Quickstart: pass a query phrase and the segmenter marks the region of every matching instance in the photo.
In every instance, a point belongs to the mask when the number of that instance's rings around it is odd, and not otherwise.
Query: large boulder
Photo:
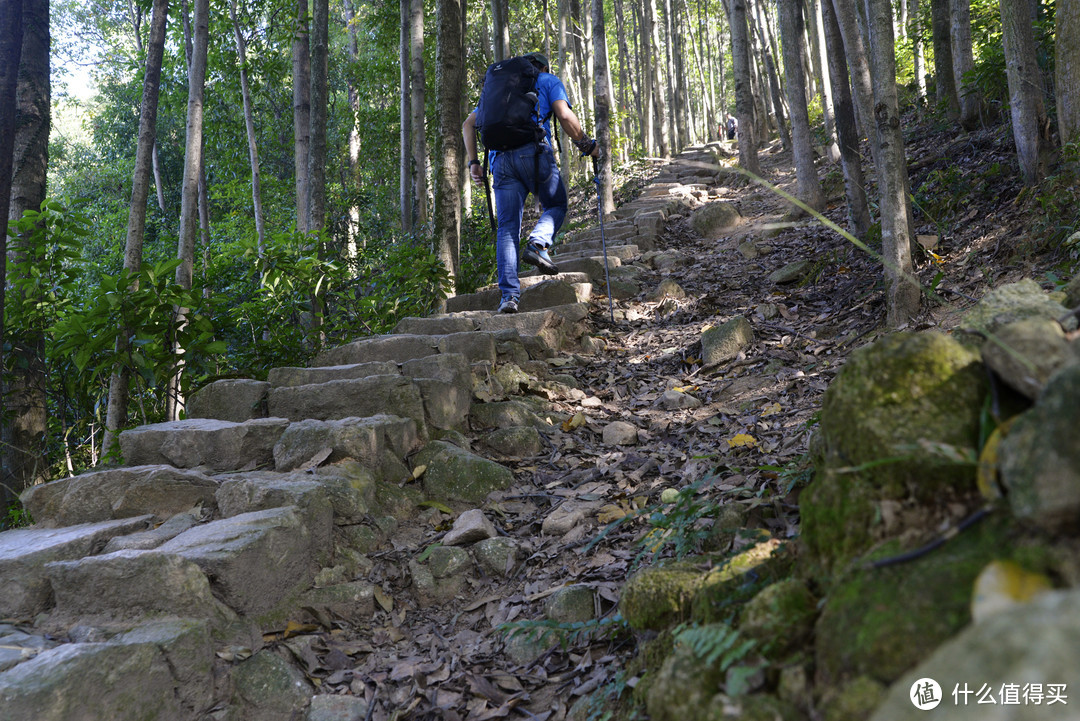
[[[300,718],[314,691],[303,672],[270,650],[263,650],[238,665],[232,675],[234,692],[227,721],[294,721]]]
[[[138,517],[65,527],[60,529],[28,528],[8,530],[0,534],[0,602],[0,617],[30,618],[51,606],[53,596],[45,568],[49,562],[76,559],[93,554],[115,536],[146,529],[153,516]]]
[[[419,387],[415,382],[400,375],[383,375],[349,380],[339,380],[300,386],[271,388],[269,395],[269,408],[273,415],[296,421],[308,419],[327,420],[355,417],[367,417],[391,412],[398,416],[414,419],[420,427],[418,431],[423,434],[424,406]]]
[[[428,497],[443,500],[460,501],[479,504],[485,500],[490,493],[508,488],[513,480],[513,472],[506,467],[443,441],[432,441],[413,458],[414,467],[426,466],[423,478],[423,488]]]
[[[0,708],[5,721],[67,721],[108,719],[112,721],[184,721],[202,717],[212,704],[214,683],[212,672],[213,648],[207,623],[200,621],[184,619],[147,624],[113,638],[107,643],[83,643],[67,644],[48,650],[0,675]]]
[[[143,465],[94,471],[28,488],[21,497],[24,506],[36,523],[42,526],[66,526],[128,517],[150,513],[163,520],[201,504],[207,510],[213,510],[218,481],[198,471],[179,469],[169,465]]]
[[[93,623],[113,625],[151,614],[209,619],[218,628],[236,619],[235,614],[213,597],[207,576],[193,563],[179,556],[151,551],[120,551],[115,553],[47,564],[46,572],[55,595],[56,609],[49,623],[55,626],[63,619],[70,623]]]
[[[1080,685],[1080,591],[1070,590],[1044,594],[1035,600],[970,626],[940,647],[935,653],[892,685],[883,703],[871,717],[872,721],[913,721],[933,715],[914,707],[910,696],[914,683],[923,678],[934,678],[942,687],[942,704],[936,711],[955,721],[978,721],[1005,719],[1012,721],[1041,721],[1052,718],[1075,718],[1073,693]],[[980,690],[988,689],[995,704],[978,703]],[[1039,703],[1035,703],[1031,691],[1039,697]],[[952,693],[958,691],[955,704]]]
[[[209,418],[237,422],[266,417],[266,398],[270,386],[269,382],[246,379],[221,379],[202,387],[187,400],[185,408],[188,418]]]
[[[1050,532],[1076,532],[1080,527],[1080,445],[1077,441],[1077,430],[1080,426],[1080,363],[1072,363],[1052,378],[1033,408],[1018,417],[1001,443],[999,450],[1001,478],[1007,490],[1008,501],[1015,516],[1032,522]]]
[[[121,432],[119,441],[125,462],[132,465],[167,464],[182,468],[206,466],[215,470],[237,470],[247,467],[270,466],[273,461],[273,447],[288,425],[288,420],[278,417],[251,420],[241,423],[209,419],[191,419],[147,425]]]
[[[982,347],[982,356],[987,366],[995,372],[1009,385],[1031,400],[1037,398],[1052,375],[1066,363],[1079,361],[1058,321],[1046,318],[1029,318],[1005,325],[986,340]]]
[[[1004,326],[1015,321],[1032,318],[1056,319],[1062,317],[1068,310],[1061,304],[1049,298],[1034,280],[1025,279],[1020,282],[1002,285],[987,293],[974,307],[967,311],[961,321],[959,328],[963,333],[983,337],[995,333]]]
[[[958,465],[934,449],[951,447],[954,453],[974,455],[986,385],[985,373],[977,353],[938,332],[895,333],[853,353],[825,394],[819,426],[825,454],[816,460],[816,478],[800,497],[803,542],[812,560],[827,569],[865,550],[873,540],[881,501],[911,498],[923,503],[939,503],[942,491],[962,493],[974,490],[974,468]]]
[[[691,215],[690,222],[692,227],[697,234],[708,240],[716,240],[738,225],[742,217],[737,208],[733,204],[720,201],[715,201],[702,206]]]
[[[216,596],[241,615],[254,616],[272,610],[278,603],[306,587],[316,572],[312,537],[328,537],[329,529],[309,529],[305,516],[290,507],[247,513],[213,522],[191,529],[159,547],[157,552],[178,554],[196,563],[210,579]]]
[[[380,479],[388,462],[388,454],[400,460],[419,446],[416,420],[409,418],[380,414],[363,418],[354,417],[325,421],[308,419],[292,423],[285,431],[274,448],[275,469],[280,472],[301,468],[315,461],[333,463],[346,459],[353,459],[372,470]]]

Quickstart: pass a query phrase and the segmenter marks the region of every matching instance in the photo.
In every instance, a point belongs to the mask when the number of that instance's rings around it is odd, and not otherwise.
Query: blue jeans
[[[497,153],[491,166],[498,224],[496,247],[498,283],[503,300],[520,298],[520,283],[518,278],[519,250],[523,207],[530,191],[538,198],[543,210],[542,214],[529,236],[529,242],[541,248],[550,248],[566,216],[568,203],[566,189],[562,181],[552,148],[545,143],[538,146],[532,145]]]

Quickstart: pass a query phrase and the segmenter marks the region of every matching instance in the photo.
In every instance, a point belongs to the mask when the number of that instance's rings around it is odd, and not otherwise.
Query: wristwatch
[[[471,170],[472,165],[481,165],[481,164],[477,159],[473,159],[469,161],[468,166]]]

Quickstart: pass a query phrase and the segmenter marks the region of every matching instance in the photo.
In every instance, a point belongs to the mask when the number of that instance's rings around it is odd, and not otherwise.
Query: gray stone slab
[[[285,599],[301,590],[311,582],[316,571],[312,538],[323,534],[309,529],[302,514],[293,508],[276,508],[226,518],[193,528],[159,547],[157,552],[178,554],[196,563],[210,579],[215,595],[232,609],[244,616],[255,616],[269,611]]]
[[[236,423],[211,419],[192,419],[148,425],[122,432],[120,436],[121,451],[126,462],[134,465],[155,464],[167,464],[182,468],[206,466],[215,470],[238,470],[247,467],[269,466],[273,461],[272,449],[289,422],[280,416]]]
[[[440,348],[447,347],[447,352],[441,352],[437,355],[410,361],[403,363],[401,369],[403,376],[414,379],[421,378],[436,378],[450,383],[467,384],[470,371],[470,363],[482,360],[491,360],[494,356],[495,337],[492,333],[478,331],[451,335],[440,339]],[[475,345],[480,348],[479,352],[464,353],[450,350],[451,345],[467,348]]]
[[[355,417],[361,418],[389,413],[416,420],[421,436],[425,433],[423,426],[424,418],[422,398],[415,382],[400,375],[388,376],[373,376],[360,379],[331,381],[325,383],[291,387],[271,388],[268,404],[274,414],[295,421],[307,419],[328,420]]]
[[[0,675],[0,706],[5,721],[146,721],[188,721],[202,716],[212,703],[213,682],[213,649],[206,623],[192,620],[178,620],[141,627],[104,643],[67,644],[48,650]]]
[[[393,375],[398,373],[398,366],[396,362],[390,361],[378,361],[367,363],[359,363],[335,366],[306,368],[288,367],[272,369],[269,373],[269,381],[272,387],[288,387],[321,383],[337,380],[347,380],[367,377],[377,375]]]
[[[329,366],[377,361],[393,361],[398,363],[411,359],[433,354],[436,350],[430,337],[426,335],[413,335],[398,334],[394,335],[378,336],[361,339],[349,344],[328,350],[318,355],[312,364],[314,366]]]
[[[329,450],[319,463],[333,463],[346,459],[354,459],[375,472],[381,467],[384,454],[389,448],[400,458],[413,451],[420,443],[416,420],[385,414],[363,417],[354,417],[332,420],[307,419],[291,424],[274,448],[276,471],[283,472],[297,469]]]
[[[270,384],[267,382],[248,379],[222,379],[209,384],[196,391],[186,402],[185,410],[188,418],[209,418],[237,422],[266,417],[266,397]]]
[[[474,319],[463,316],[442,315],[419,318],[405,318],[398,322],[393,332],[397,334],[430,335],[444,335],[452,333],[468,332],[477,330],[478,326]]]
[[[438,346],[440,351],[438,358],[446,356],[460,356],[465,358],[468,363],[495,359],[495,350],[496,342],[492,334],[486,331],[474,331],[466,333],[455,333],[440,337]],[[403,374],[418,377],[412,371],[406,372],[403,363]]]
[[[28,528],[10,530],[0,533],[0,604],[0,617],[29,618],[45,610],[51,604],[52,594],[44,567],[48,562],[76,559],[93,554],[112,537],[145,529],[151,520],[151,516],[140,517],[85,524],[56,529]]]
[[[72,525],[154,513],[161,521],[200,504],[209,511],[214,509],[214,494],[219,482],[200,472],[159,464],[99,470],[28,488],[22,495],[23,504],[38,524],[51,527]]]

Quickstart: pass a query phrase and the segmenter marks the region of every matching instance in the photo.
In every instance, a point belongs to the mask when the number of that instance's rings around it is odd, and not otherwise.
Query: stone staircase
[[[546,361],[560,352],[588,345],[589,299],[605,281],[599,229],[578,231],[556,248],[560,276],[524,276],[520,314],[497,315],[498,289],[448,299],[448,315],[403,319],[392,334],[365,338],[321,353],[309,368],[274,368],[266,381],[235,379],[213,382],[190,398],[187,420],[137,427],[119,436],[125,466],[101,469],[30,488],[22,500],[37,525],[0,533],[0,716],[6,721],[69,721],[73,719],[244,720],[291,718],[252,710],[240,668],[273,662],[259,653],[265,633],[282,629],[292,620],[365,619],[374,612],[375,589],[357,578],[363,555],[381,547],[424,499],[471,509],[514,480],[510,468],[465,449],[464,433],[496,459],[539,453],[542,433],[562,419],[537,400],[537,393],[575,394]],[[693,184],[707,175],[693,161],[716,162],[715,152],[708,148],[676,158],[656,184],[607,220],[605,231],[612,274],[658,244],[666,220],[709,197]]]

